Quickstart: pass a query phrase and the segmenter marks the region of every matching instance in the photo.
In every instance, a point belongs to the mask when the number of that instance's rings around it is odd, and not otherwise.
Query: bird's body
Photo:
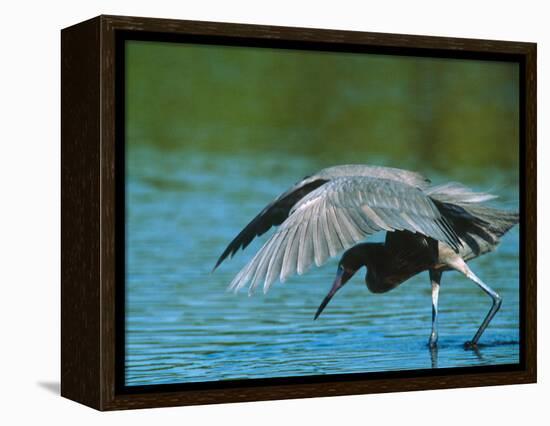
[[[500,237],[519,221],[518,213],[499,210],[486,206],[485,202],[496,197],[483,193],[476,193],[460,184],[454,183],[431,187],[428,180],[416,173],[398,169],[358,165],[347,165],[328,168],[303,179],[264,208],[239,234],[228,246],[217,262],[216,267],[227,257],[249,244],[255,236],[261,235],[273,226],[280,226],[253,258],[232,281],[230,288],[237,290],[248,284],[250,293],[262,282],[265,292],[277,278],[283,281],[294,273],[303,274],[314,263],[319,266],[344,250],[332,288],[321,304],[315,316],[316,319],[335,293],[364,265],[368,270],[365,279],[368,289],[374,293],[386,293],[420,272],[429,271],[432,285],[433,321],[429,345],[435,346],[437,339],[437,302],[442,271],[458,270],[477,284],[493,298],[493,306],[472,341],[474,346],[500,306],[500,296],[486,285],[469,268],[465,262],[496,249]],[[370,235],[385,230],[386,236],[384,243],[361,242]]]
[[[356,246],[367,266],[365,282],[369,290],[374,293],[384,293],[393,289],[417,274],[433,267],[438,263],[437,247],[438,243],[434,240],[405,231],[399,231],[392,233],[388,233],[384,243],[364,243]]]

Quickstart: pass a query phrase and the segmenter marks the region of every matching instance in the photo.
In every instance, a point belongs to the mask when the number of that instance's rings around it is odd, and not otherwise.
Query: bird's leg
[[[432,329],[429,340],[429,344],[430,348],[434,348],[437,346],[438,334],[437,328],[438,310],[438,300],[442,271],[438,270],[432,270],[432,268],[429,272],[432,288]]]
[[[501,306],[502,300],[501,296],[475,275],[463,260],[460,258],[458,259],[454,259],[450,266],[461,272],[474,282],[487,294],[491,297],[493,303],[485,318],[471,341],[466,342],[465,347],[475,347],[477,344],[481,336]]]
[[[482,281],[470,270],[466,276],[476,283],[482,290],[492,298],[492,305],[490,309],[478,330],[471,341],[466,343],[466,347],[475,347],[480,338],[484,331],[487,327],[492,319],[500,308],[502,301],[502,299],[500,295]]]

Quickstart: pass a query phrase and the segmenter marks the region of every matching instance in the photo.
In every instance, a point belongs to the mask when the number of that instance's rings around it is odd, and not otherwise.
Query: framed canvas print
[[[62,395],[98,409],[106,410],[535,382],[536,378],[536,45],[531,43],[462,39],[109,16],[101,16],[62,30]]]

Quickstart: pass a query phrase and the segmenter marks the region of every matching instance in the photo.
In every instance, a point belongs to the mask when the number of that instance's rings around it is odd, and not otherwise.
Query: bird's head
[[[336,292],[348,282],[361,267],[366,266],[366,261],[368,257],[368,251],[369,249],[368,244],[359,244],[346,251],[339,262],[335,279],[329,292],[320,305],[315,315],[314,319],[317,319]]]

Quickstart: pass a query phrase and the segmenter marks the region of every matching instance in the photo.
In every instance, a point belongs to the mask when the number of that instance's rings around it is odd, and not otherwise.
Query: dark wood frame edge
[[[61,221],[62,271],[61,294],[61,395],[100,410],[108,410],[296,398],[526,383],[536,383],[536,44],[528,43],[326,30],[113,16],[100,16],[61,31],[62,57],[61,66],[62,74]],[[526,326],[525,370],[519,371],[455,376],[447,375],[427,377],[284,385],[176,392],[117,395],[115,388],[115,165],[114,151],[115,131],[115,34],[117,30],[184,33],[190,34],[354,44],[458,52],[498,53],[521,56],[524,60],[526,85],[524,119],[525,145],[524,171],[526,218],[526,261],[524,271],[526,310]]]

